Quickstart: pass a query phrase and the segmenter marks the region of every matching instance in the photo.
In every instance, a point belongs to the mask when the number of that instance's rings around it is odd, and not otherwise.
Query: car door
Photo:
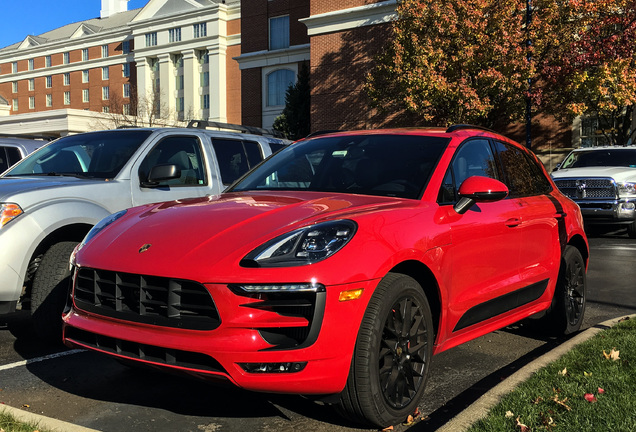
[[[160,139],[133,169],[133,175],[137,174],[136,178],[131,179],[133,205],[139,205],[149,203],[194,197],[200,197],[216,191],[210,181],[201,142],[198,136],[180,135],[170,135]],[[161,165],[176,165],[180,172],[180,177],[172,179],[163,180],[156,184],[149,184],[148,177],[152,168]]]
[[[520,219],[518,204],[511,200],[506,199],[498,201],[474,204],[465,214],[459,215],[450,222],[452,277],[447,293],[448,299],[446,303],[453,306],[447,311],[447,336],[451,337],[463,333],[473,325],[485,321],[509,310],[514,299],[510,298],[512,294],[521,287],[519,276],[519,257],[522,234],[519,228]],[[496,159],[489,140],[485,139],[472,139],[462,144],[457,150],[446,176],[440,196],[444,196],[452,203],[458,199],[457,192],[463,181],[469,177],[476,175],[500,179]]]
[[[550,196],[552,187],[543,170],[538,164],[534,157],[522,149],[507,143],[495,142],[495,148],[501,163],[505,183],[509,189],[509,199],[518,207],[520,222],[518,229],[521,233],[520,276],[524,284],[529,287],[527,291],[534,291],[533,297],[539,296],[546,288],[550,279],[556,279],[561,255],[561,244],[565,244],[559,237],[559,220],[563,221],[564,214],[561,209],[557,209],[558,202]]]

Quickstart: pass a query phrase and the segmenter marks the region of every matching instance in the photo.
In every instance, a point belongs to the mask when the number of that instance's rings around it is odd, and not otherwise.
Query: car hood
[[[301,227],[326,220],[358,218],[362,215],[402,207],[416,207],[420,201],[381,197],[343,194],[329,194],[310,192],[288,193],[248,193],[244,192],[158,204],[130,209],[126,215],[94,237],[77,255],[77,264],[85,266],[131,273],[149,274],[168,277],[180,277],[203,281],[214,267],[213,273],[220,278],[231,278],[242,258],[252,250],[275,237]]]
[[[552,172],[551,177],[556,180],[563,178],[575,178],[598,177],[609,177],[619,182],[626,181],[636,181],[636,168],[624,167],[583,167],[581,168],[572,168],[562,169]]]
[[[75,185],[84,182],[88,182],[93,183],[97,180],[78,179],[80,178],[69,176],[34,176],[32,177],[0,177],[0,200],[4,201],[22,193],[37,190],[39,191],[61,187],[66,187],[71,184]],[[98,182],[103,183],[103,181]]]

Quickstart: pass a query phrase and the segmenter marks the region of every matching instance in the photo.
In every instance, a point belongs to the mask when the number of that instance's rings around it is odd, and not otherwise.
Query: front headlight
[[[23,211],[18,204],[10,203],[0,203],[0,228],[23,213]]]
[[[636,195],[636,183],[630,182],[625,182],[621,183],[617,183],[619,196],[630,195]]]
[[[127,210],[123,210],[116,213],[110,215],[106,217],[100,221],[90,230],[82,241],[77,247],[76,251],[78,251],[100,232],[105,228],[126,214]]]
[[[297,266],[315,263],[327,258],[334,254],[348,243],[356,232],[357,226],[355,222],[348,220],[338,220],[318,224],[302,228],[282,235],[268,242],[251,252],[240,262],[243,267],[276,267]]]

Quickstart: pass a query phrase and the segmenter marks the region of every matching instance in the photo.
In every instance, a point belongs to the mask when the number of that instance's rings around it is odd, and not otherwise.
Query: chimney
[[[100,14],[100,18],[107,18],[117,13],[124,12],[128,10],[127,5],[129,0],[101,0],[102,8]]]

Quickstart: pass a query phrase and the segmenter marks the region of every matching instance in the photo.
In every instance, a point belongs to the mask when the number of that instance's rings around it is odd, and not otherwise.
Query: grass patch
[[[473,425],[468,432],[505,431],[548,431],[557,432],[606,431],[619,432],[636,431],[636,331],[636,319],[627,319],[582,343],[555,362],[542,369],[504,398],[489,412],[488,416]]]
[[[47,432],[47,430],[39,428],[32,424],[21,422],[11,415],[3,411],[3,410],[0,406],[0,432]]]

